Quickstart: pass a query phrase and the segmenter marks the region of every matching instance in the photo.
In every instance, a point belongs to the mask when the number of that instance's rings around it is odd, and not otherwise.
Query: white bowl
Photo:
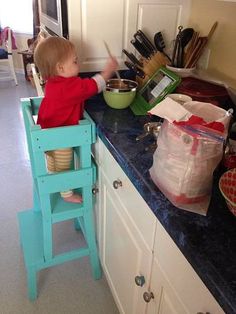
[[[182,94],[172,93],[174,94],[169,94],[165,97],[168,97],[182,105],[183,104],[186,102],[191,101],[192,101],[192,98],[189,96]]]
[[[181,77],[184,77],[191,76],[196,69],[196,67],[190,68],[178,68],[167,65],[166,64],[166,68],[175,73]]]

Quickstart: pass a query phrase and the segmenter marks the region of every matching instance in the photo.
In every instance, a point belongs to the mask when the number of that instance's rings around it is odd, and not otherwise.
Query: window
[[[22,0],[18,1],[12,0],[0,0],[0,24],[2,28],[8,26],[13,29],[14,32],[21,33],[32,34],[33,32],[33,17],[32,4],[32,0]]]

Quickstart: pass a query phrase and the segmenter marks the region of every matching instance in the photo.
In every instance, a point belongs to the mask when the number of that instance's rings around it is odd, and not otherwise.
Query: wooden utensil
[[[115,73],[119,81],[119,84],[120,88],[126,88],[126,83],[125,85],[121,79],[120,75],[118,71],[115,71]],[[111,59],[112,57],[112,55],[109,47],[107,43],[104,41],[104,44],[108,54],[110,57]]]
[[[194,32],[193,36],[191,40],[188,45],[187,44],[186,51],[184,57],[184,66],[185,66],[191,55],[194,49],[197,42],[199,36],[199,32]]]
[[[182,68],[184,65],[184,50],[187,45],[190,41],[192,37],[194,32],[193,28],[187,28],[183,29],[180,35],[180,55],[178,57],[178,67]]]
[[[218,24],[217,20],[213,25],[209,33],[208,32],[207,40],[209,41],[210,40],[212,36],[215,31],[216,28]]]
[[[202,43],[200,48],[198,52],[199,53],[196,53],[195,57],[191,65],[193,67],[194,67],[202,54],[203,51],[205,47],[208,43],[212,36],[218,24],[218,22],[215,22],[209,32],[207,36],[208,37],[202,37]]]
[[[202,38],[204,37],[199,37],[190,56],[188,60],[186,61],[185,68],[190,68],[192,63],[194,62],[197,55],[199,55],[199,52],[202,46]]]
[[[218,24],[218,22],[215,22],[211,28],[207,36],[201,37],[199,37],[193,50],[190,56],[186,61],[185,66],[185,68],[192,67],[194,67],[202,54],[203,51],[206,46],[211,38]]]

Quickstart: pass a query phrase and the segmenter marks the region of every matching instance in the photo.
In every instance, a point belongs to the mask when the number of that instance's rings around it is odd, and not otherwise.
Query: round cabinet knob
[[[136,275],[135,280],[136,285],[142,287],[144,285],[145,281],[145,280],[144,276],[140,275],[141,276],[137,276]]]
[[[150,299],[154,299],[154,296],[152,292],[144,292],[143,295],[144,300],[147,304],[148,303],[152,300]]]
[[[96,187],[95,186],[92,190],[93,195],[96,195],[99,191],[100,190]]]
[[[114,181],[113,180],[113,185],[114,189],[119,189],[117,188],[122,187],[122,182],[118,179]]]

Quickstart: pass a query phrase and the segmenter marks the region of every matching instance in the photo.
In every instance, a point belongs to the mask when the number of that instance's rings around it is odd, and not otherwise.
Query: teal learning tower
[[[84,118],[80,121],[78,125],[68,126],[47,129],[43,129],[34,122],[43,97],[34,97],[32,98],[26,98],[21,100],[25,128],[32,173],[33,185],[33,207],[18,213],[20,240],[22,248],[27,276],[28,296],[31,301],[37,299],[37,273],[41,270],[86,256],[89,256],[93,278],[98,280],[101,276],[101,269],[97,251],[94,222],[93,205],[93,195],[92,190],[96,180],[96,168],[91,155],[91,146],[96,140],[96,128],[94,123],[85,111]],[[53,229],[53,224],[59,223],[68,220],[72,220],[76,229],[83,234],[86,244],[84,247],[57,254],[54,253]],[[57,173],[48,173],[45,157],[45,152],[66,147],[73,147],[74,155],[71,170]],[[60,195],[60,191],[71,190],[77,190],[82,196],[83,200],[82,204],[68,203],[63,200]]]

